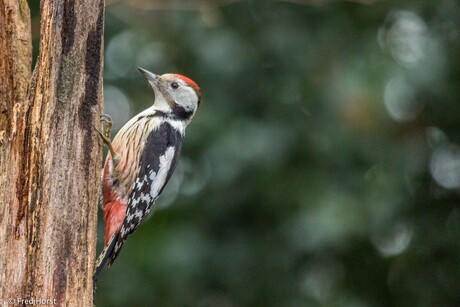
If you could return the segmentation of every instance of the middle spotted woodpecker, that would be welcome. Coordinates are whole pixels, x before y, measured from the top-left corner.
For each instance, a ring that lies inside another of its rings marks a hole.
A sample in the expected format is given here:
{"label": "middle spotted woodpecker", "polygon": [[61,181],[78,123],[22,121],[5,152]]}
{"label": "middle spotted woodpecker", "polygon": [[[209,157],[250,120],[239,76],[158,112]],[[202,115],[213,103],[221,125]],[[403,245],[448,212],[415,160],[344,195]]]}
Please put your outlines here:
{"label": "middle spotted woodpecker", "polygon": [[194,116],[201,100],[201,92],[196,83],[187,77],[177,74],[166,74],[159,76],[139,67],[139,69],[147,79],[154,91],[155,100],[152,106],[137,115],[127,122],[119,131],[111,143],[110,138],[110,132],[111,122],[109,116],[101,116],[102,120],[107,122],[105,131],[99,133],[109,150],[105,163],[103,174],[103,184],[102,203],[105,226],[104,248],[97,260],[94,281],[106,263],[110,266],[117,257],[127,237],[139,227],[152,209],[155,202],[172,176],[178,161],[186,127]]}

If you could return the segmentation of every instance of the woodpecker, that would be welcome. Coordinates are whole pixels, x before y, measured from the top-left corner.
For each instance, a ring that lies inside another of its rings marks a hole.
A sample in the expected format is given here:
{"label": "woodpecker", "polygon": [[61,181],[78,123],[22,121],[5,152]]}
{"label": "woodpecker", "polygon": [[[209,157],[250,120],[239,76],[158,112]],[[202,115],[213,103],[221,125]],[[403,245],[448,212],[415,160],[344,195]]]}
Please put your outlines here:
{"label": "woodpecker", "polygon": [[201,101],[201,91],[197,84],[189,78],[179,74],[171,74],[157,75],[139,67],[139,69],[147,79],[153,89],[155,97],[153,105],[129,120],[119,131],[114,139],[110,141],[111,118],[105,114],[100,119],[106,122],[104,132],[98,131],[103,141],[108,147],[109,151],[104,166],[102,178],[102,205],[105,227],[104,248],[96,263],[94,278],[96,282],[99,273],[106,263],[110,266],[117,257],[127,237],[139,227],[151,211],[156,201],[171,177],[176,167],[179,157],[186,128],[194,116]]}

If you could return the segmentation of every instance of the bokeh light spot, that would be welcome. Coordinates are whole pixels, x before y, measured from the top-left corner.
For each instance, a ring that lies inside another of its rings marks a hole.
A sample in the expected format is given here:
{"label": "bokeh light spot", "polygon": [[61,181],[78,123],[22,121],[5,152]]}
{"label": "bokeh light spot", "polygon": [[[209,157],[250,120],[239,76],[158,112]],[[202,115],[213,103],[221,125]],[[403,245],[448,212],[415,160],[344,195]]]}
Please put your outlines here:
{"label": "bokeh light spot", "polygon": [[389,114],[394,120],[399,121],[407,121],[415,119],[421,113],[423,109],[423,105],[415,99],[415,90],[402,76],[398,76],[391,79],[387,84],[384,91],[384,100],[385,106]]}
{"label": "bokeh light spot", "polygon": [[117,131],[132,117],[131,104],[132,103],[126,94],[122,90],[117,87],[110,85],[106,85],[104,88],[104,96],[105,106],[104,112],[112,117],[113,123],[113,131]]}
{"label": "bokeh light spot", "polygon": [[431,159],[430,168],[431,174],[438,184],[445,188],[451,189],[460,187],[460,148],[458,145],[450,144],[449,145],[443,146],[437,149],[434,153]]}
{"label": "bokeh light spot", "polygon": [[386,257],[399,255],[405,251],[409,245],[412,239],[413,235],[413,224],[408,222],[397,222],[385,229],[385,230],[375,234],[372,237],[372,241],[374,245],[380,253],[381,255]]}
{"label": "bokeh light spot", "polygon": [[105,66],[106,69],[105,78],[110,79],[115,79],[126,76],[129,73],[136,71],[136,61],[133,61],[133,58],[137,58],[139,52],[148,40],[147,36],[142,32],[134,30],[127,30],[117,35],[110,40],[107,46],[105,55],[106,59],[106,62],[111,64]]}
{"label": "bokeh light spot", "polygon": [[385,42],[395,60],[405,64],[414,64],[421,60],[425,56],[425,52],[427,40],[427,27],[423,20],[418,15],[413,12],[407,11],[396,11],[389,15],[388,20],[389,18],[390,27],[386,33]]}

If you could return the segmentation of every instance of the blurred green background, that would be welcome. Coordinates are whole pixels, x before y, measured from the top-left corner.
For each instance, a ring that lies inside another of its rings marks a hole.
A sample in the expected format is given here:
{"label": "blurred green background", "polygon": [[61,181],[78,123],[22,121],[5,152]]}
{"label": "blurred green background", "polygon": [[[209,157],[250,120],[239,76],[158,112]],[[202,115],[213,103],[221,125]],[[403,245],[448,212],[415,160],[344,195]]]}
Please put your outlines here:
{"label": "blurred green background", "polygon": [[[189,1],[107,0],[105,36],[105,66],[104,83],[105,109],[114,119],[116,129],[153,102],[153,93],[137,66],[159,73],[178,72],[191,77],[201,86],[204,98],[197,115],[188,129],[179,166],[159,201],[155,213],[127,242],[115,264],[100,275],[96,300],[96,306],[460,306],[460,3],[454,0],[374,1],[230,1]],[[103,227],[100,219],[99,244],[101,250]]]}

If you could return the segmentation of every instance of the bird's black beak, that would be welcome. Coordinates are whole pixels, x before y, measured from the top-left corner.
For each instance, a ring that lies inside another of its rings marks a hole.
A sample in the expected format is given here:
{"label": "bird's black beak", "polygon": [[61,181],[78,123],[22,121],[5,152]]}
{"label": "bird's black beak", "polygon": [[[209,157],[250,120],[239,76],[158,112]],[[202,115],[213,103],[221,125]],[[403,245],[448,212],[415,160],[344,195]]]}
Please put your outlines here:
{"label": "bird's black beak", "polygon": [[139,70],[147,79],[155,84],[157,84],[159,80],[159,76],[158,75],[148,71],[149,70],[144,69],[140,67],[138,67]]}

